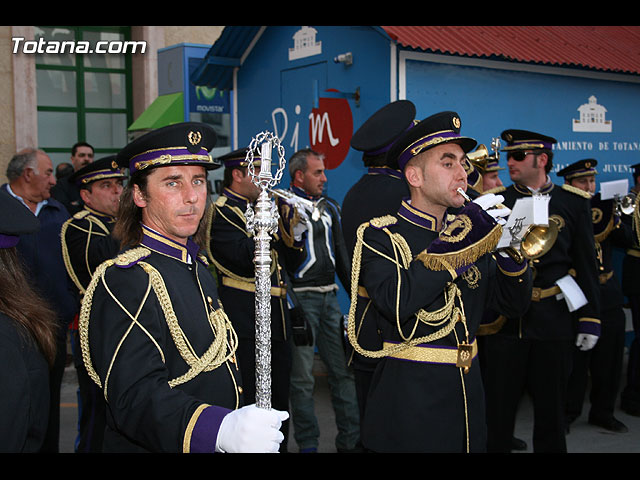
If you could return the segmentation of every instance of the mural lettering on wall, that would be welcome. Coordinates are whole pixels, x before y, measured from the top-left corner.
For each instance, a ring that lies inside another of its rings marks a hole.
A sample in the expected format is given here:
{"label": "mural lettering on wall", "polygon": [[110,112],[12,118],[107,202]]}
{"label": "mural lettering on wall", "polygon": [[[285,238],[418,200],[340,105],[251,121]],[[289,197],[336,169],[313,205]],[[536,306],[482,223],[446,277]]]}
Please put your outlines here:
{"label": "mural lettering on wall", "polygon": [[311,148],[325,154],[325,169],[335,169],[341,164],[348,154],[353,128],[353,122],[352,113],[348,101],[343,98],[326,98],[320,97],[318,107],[313,109],[309,116],[309,136]]}
{"label": "mural lettering on wall", "polygon": [[[325,167],[330,170],[338,167],[345,159],[349,151],[351,138],[353,133],[353,118],[350,106],[347,100],[343,98],[335,98],[319,97],[317,108],[312,108],[307,117],[308,121],[308,147],[325,155]],[[300,121],[296,120],[289,137],[287,137],[289,126],[289,116],[285,108],[279,107],[273,110],[271,114],[274,134],[280,139],[281,143],[293,152],[299,150],[300,136]],[[294,111],[296,118],[301,116],[301,105],[296,105]]]}

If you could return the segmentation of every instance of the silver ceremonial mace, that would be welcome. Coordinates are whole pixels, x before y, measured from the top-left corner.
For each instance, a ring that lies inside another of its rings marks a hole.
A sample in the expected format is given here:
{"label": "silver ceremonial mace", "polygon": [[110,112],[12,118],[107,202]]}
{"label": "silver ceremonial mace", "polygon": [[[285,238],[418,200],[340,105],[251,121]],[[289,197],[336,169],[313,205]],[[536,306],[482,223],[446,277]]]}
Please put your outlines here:
{"label": "silver ceremonial mace", "polygon": [[[248,172],[254,185],[261,189],[254,207],[249,204],[245,213],[248,232],[254,236],[255,245],[254,258],[255,269],[256,377],[256,407],[266,409],[271,409],[271,280],[271,235],[277,230],[279,217],[276,205],[269,196],[268,191],[278,184],[282,176],[285,165],[284,149],[278,138],[269,132],[261,132],[250,143],[246,157]],[[272,149],[276,149],[278,156],[278,164],[274,176],[271,171],[271,159]],[[256,154],[260,154],[260,171],[256,172],[254,162]]]}

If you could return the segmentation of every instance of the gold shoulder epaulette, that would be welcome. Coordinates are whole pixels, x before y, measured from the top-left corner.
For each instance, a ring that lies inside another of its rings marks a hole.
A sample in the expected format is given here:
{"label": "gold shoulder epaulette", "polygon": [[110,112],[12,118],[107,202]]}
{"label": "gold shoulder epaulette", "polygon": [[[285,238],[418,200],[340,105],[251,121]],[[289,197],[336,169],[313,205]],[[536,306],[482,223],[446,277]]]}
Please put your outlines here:
{"label": "gold shoulder epaulette", "polygon": [[221,195],[215,200],[215,204],[220,207],[224,206],[227,200],[227,197],[223,195]]}
{"label": "gold shoulder epaulette", "polygon": [[369,224],[375,228],[381,229],[386,227],[397,223],[397,218],[391,215],[384,215],[386,216],[377,217],[370,220]]}
{"label": "gold shoulder epaulette", "polygon": [[506,187],[504,186],[500,186],[485,190],[481,193],[485,194],[490,193],[496,194],[502,192],[506,190]]}
{"label": "gold shoulder epaulette", "polygon": [[568,184],[563,184],[562,187],[565,190],[580,196],[584,198],[590,199],[591,198],[591,194]]}
{"label": "gold shoulder epaulette", "polygon": [[128,268],[134,265],[151,254],[151,252],[148,248],[142,247],[138,247],[126,251],[122,253],[115,257],[114,262],[115,265],[122,268]]}
{"label": "gold shoulder epaulette", "polygon": [[202,261],[204,265],[208,267],[209,265],[209,261],[206,255],[202,254],[198,254],[198,258]]}
{"label": "gold shoulder epaulette", "polygon": [[75,219],[81,219],[85,217],[90,213],[88,210],[84,209],[74,214],[73,217]]}

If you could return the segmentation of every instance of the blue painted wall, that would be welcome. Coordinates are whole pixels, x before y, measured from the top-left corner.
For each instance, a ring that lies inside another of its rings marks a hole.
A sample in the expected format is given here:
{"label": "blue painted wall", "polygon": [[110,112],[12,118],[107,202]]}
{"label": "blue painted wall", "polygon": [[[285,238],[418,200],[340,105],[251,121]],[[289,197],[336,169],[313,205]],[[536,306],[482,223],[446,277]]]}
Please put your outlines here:
{"label": "blue painted wall", "polygon": [[[289,48],[293,48],[293,36],[302,27],[296,26],[277,26],[267,28],[239,71],[238,78],[238,148],[249,144],[252,138],[260,132],[266,130],[279,134],[287,158],[297,150],[311,145],[309,133],[309,115],[318,99],[353,94],[358,88],[361,94],[359,105],[353,98],[345,97],[351,111],[353,127],[349,134],[340,138],[340,142],[348,144],[353,133],[371,114],[390,101],[390,49],[388,39],[371,27],[343,27],[317,26],[317,40],[321,42],[322,54],[289,61]],[[341,202],[347,190],[364,172],[359,153],[351,150],[339,167],[327,171],[327,194]],[[353,64],[349,66],[334,62],[334,57],[350,51],[353,56]],[[290,179],[287,172],[280,185],[287,187]],[[328,93],[327,89],[336,90],[340,93]]]}
{"label": "blue painted wall", "polygon": [[[640,84],[607,79],[596,76],[592,78],[564,75],[562,69],[527,71],[503,70],[481,66],[458,65],[414,59],[405,61],[406,76],[397,80],[399,85],[406,88],[406,98],[416,103],[418,120],[442,110],[455,110],[461,115],[463,133],[488,146],[504,129],[515,128],[538,131],[559,139],[554,160],[554,172],[572,162],[585,158],[596,158],[599,163],[599,182],[628,178],[631,186],[629,166],[640,162],[640,135],[637,114],[640,110]],[[353,132],[373,113],[391,100],[391,56],[390,41],[377,27],[315,26],[317,41],[321,42],[321,53],[290,61],[289,49],[294,47],[294,36],[301,26],[275,26],[267,28],[239,70],[237,88],[238,148],[249,144],[253,137],[265,130],[279,134],[288,158],[297,149],[310,146],[309,116],[319,99],[343,95],[347,99],[353,130],[339,136],[339,141],[348,143]],[[348,190],[364,172],[359,153],[350,149],[339,166],[327,171],[327,194],[341,202]],[[606,120],[612,122],[612,132],[573,132],[572,121],[581,117],[578,108],[593,96],[606,110]],[[334,57],[347,52],[353,53],[353,65],[334,63]],[[280,187],[287,188],[290,176],[285,172]],[[505,169],[500,176],[506,186],[511,182]],[[359,104],[347,95],[360,92]],[[342,294],[341,301],[346,313],[348,299]],[[560,181],[552,171],[552,181]],[[327,93],[328,88],[341,93]],[[507,162],[503,155],[502,166]]]}
{"label": "blue painted wall", "polygon": [[[575,161],[586,158],[598,159],[598,182],[628,178],[631,186],[629,166],[640,162],[640,124],[637,120],[637,114],[640,110],[640,84],[537,73],[497,70],[489,68],[470,67],[409,60],[407,64],[407,98],[416,103],[419,119],[441,110],[456,110],[464,123],[461,131],[489,147],[492,137],[498,137],[504,129],[517,128],[544,133],[557,139],[554,156],[554,172]],[[612,125],[610,133],[573,131],[573,119],[580,119],[579,106],[588,103],[590,96],[596,97],[598,104],[606,109],[606,118]],[[511,183],[507,172],[503,171],[500,178],[507,185]],[[557,182],[562,181],[552,172],[552,179]],[[506,157],[502,156],[502,165],[506,166]]]}

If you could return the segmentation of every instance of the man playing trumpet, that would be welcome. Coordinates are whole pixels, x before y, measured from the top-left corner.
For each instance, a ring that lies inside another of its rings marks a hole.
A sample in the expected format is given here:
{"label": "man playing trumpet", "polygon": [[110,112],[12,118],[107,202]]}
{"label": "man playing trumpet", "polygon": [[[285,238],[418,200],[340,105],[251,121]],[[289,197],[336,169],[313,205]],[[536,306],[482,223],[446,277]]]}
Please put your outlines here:
{"label": "man playing trumpet", "polygon": [[[503,198],[490,193],[466,204],[464,193],[467,187],[466,155],[476,144],[475,140],[460,135],[460,120],[456,112],[441,112],[421,121],[399,139],[388,154],[396,158],[410,187],[410,197],[402,202],[396,214],[376,218],[359,226],[353,258],[349,339],[358,353],[380,359],[374,372],[362,423],[362,441],[365,448],[375,452],[483,452],[486,435],[484,393],[478,362],[475,334],[487,306],[510,316],[524,314],[531,289],[531,276],[526,260],[517,263],[511,256],[494,251],[502,230],[499,222],[508,209],[495,208]],[[380,333],[381,350],[364,350],[358,343],[358,329],[367,322],[374,322]]]}

